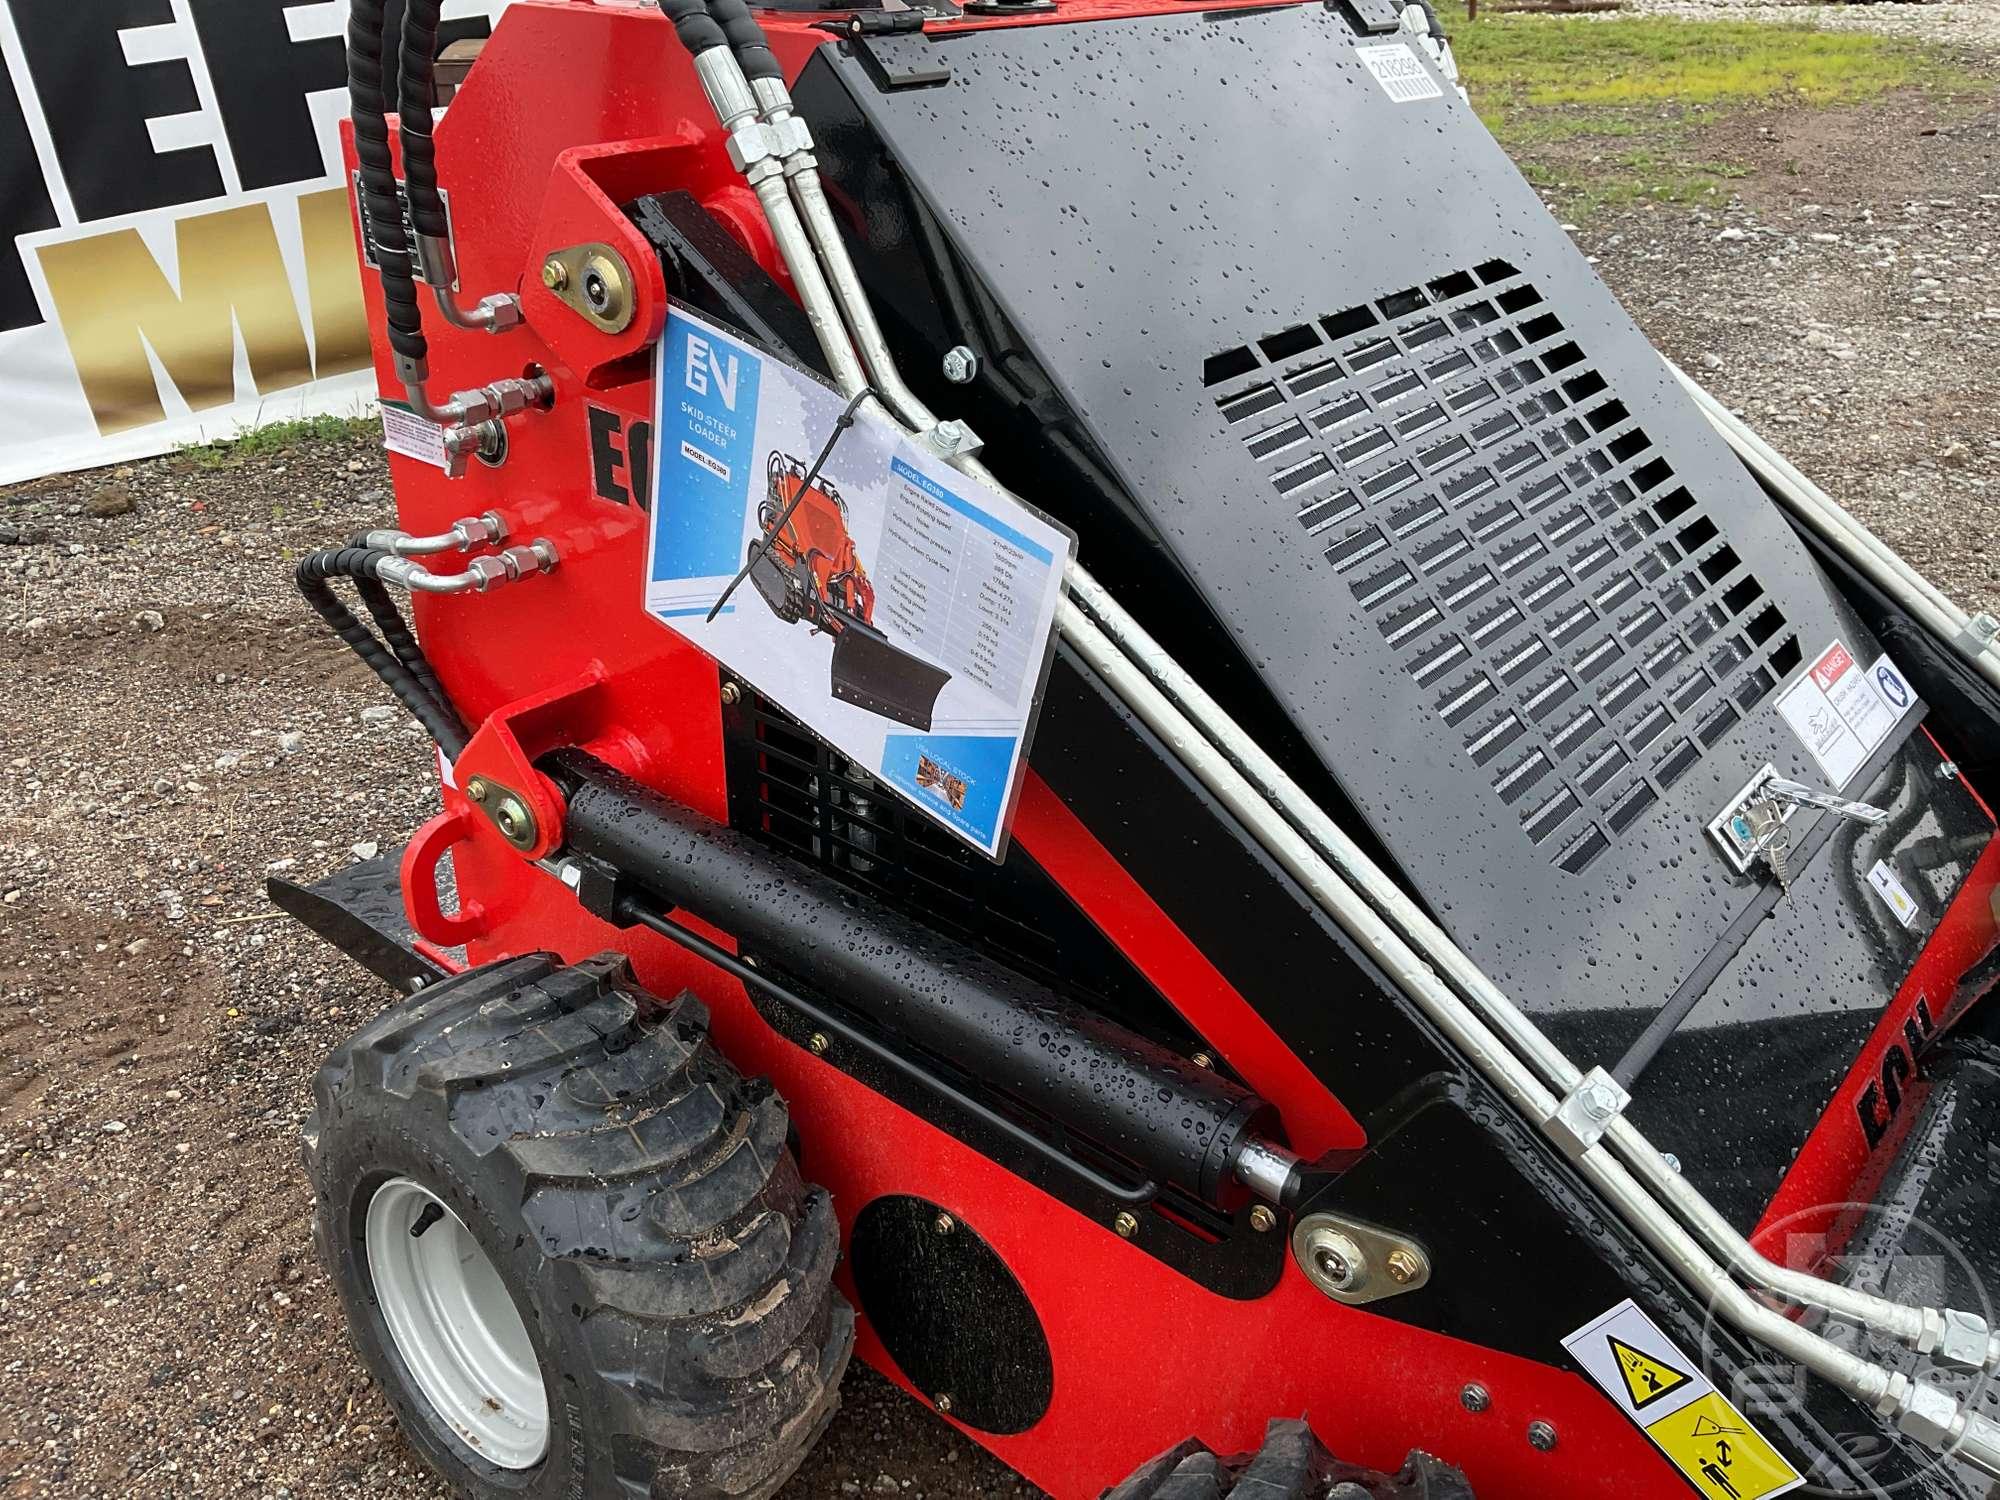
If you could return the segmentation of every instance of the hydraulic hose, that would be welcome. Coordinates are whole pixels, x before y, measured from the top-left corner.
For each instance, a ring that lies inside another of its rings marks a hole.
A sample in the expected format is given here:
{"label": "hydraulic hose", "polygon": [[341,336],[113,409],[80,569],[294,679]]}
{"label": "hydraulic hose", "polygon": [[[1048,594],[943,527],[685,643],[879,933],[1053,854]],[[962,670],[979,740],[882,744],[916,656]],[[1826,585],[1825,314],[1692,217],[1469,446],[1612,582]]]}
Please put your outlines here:
{"label": "hydraulic hose", "polygon": [[399,70],[399,115],[405,180],[410,206],[411,226],[419,237],[448,238],[449,224],[438,183],[433,125],[434,73],[442,0],[406,0],[402,23]]}
{"label": "hydraulic hose", "polygon": [[373,250],[384,295],[388,337],[401,366],[421,369],[428,355],[391,149],[383,87],[383,36],[385,28],[385,0],[352,0],[347,42],[350,104],[363,197]]}
{"label": "hydraulic hose", "polygon": [[[377,611],[366,586],[380,590],[379,569],[388,554],[352,546],[312,552],[299,562],[295,577],[300,593],[343,642],[379,677],[451,760],[457,759],[470,736],[437,687],[426,661],[421,676],[403,661],[402,648],[385,647],[335,594],[330,581],[341,577],[356,582],[373,614]],[[422,654],[398,616],[398,626],[410,650],[420,659]],[[381,599],[393,613],[394,607],[385,594]]]}

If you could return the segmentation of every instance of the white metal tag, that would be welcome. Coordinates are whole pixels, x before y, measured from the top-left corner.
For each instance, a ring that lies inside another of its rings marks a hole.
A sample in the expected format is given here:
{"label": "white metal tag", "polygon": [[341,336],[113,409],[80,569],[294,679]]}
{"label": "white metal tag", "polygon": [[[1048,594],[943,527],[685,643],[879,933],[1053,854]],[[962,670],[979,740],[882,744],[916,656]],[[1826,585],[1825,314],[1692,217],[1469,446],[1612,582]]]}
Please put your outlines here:
{"label": "white metal tag", "polygon": [[1885,653],[1864,670],[1841,641],[1835,641],[1811,664],[1803,676],[1778,698],[1777,708],[1834,789],[1844,788],[1917,699],[1913,690]]}
{"label": "white metal tag", "polygon": [[383,400],[381,407],[385,450],[445,469],[449,467],[442,427],[419,416],[403,404]]}
{"label": "white metal tag", "polygon": [[1357,47],[1356,54],[1393,102],[1400,105],[1443,96],[1443,88],[1404,42],[1391,42]]}
{"label": "white metal tag", "polygon": [[1903,927],[1908,928],[1915,924],[1920,913],[1917,903],[1886,862],[1878,859],[1868,872],[1869,882]]}

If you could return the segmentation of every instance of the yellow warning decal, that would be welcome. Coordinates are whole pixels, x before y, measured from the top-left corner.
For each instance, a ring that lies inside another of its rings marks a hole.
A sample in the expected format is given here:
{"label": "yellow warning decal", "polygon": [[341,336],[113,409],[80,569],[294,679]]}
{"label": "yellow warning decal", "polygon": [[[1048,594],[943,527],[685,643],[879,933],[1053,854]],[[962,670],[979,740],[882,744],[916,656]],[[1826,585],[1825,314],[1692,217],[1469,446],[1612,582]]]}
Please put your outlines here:
{"label": "yellow warning decal", "polygon": [[1717,1500],[1765,1500],[1800,1485],[1802,1477],[1719,1393],[1712,1391],[1645,1427],[1646,1432],[1704,1495]]}
{"label": "yellow warning decal", "polygon": [[1804,1484],[1804,1478],[1715,1387],[1700,1365],[1673,1341],[1629,1298],[1564,1338],[1563,1346],[1584,1373],[1646,1433],[1663,1455],[1708,1500],[1768,1500]]}
{"label": "yellow warning decal", "polygon": [[1643,1409],[1685,1385],[1693,1378],[1689,1372],[1679,1369],[1662,1359],[1633,1347],[1616,1336],[1607,1334],[1607,1339],[1619,1372],[1625,1382],[1634,1411]]}

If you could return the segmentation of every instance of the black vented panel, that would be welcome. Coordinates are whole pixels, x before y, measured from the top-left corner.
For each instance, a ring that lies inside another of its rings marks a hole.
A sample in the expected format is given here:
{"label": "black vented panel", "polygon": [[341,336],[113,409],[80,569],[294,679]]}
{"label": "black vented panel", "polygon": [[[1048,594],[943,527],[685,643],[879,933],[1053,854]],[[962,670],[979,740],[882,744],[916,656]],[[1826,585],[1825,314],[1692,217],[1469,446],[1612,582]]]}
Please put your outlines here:
{"label": "black vented panel", "polygon": [[1497,259],[1211,356],[1203,373],[1225,427],[1297,519],[1299,535],[1376,627],[1427,702],[1517,818],[1523,835],[1562,869],[1578,873],[1603,853],[1796,665],[1801,649],[1782,612],[1530,279]]}
{"label": "black vented panel", "polygon": [[1091,1004],[1145,1035],[1185,1051],[1198,1050],[1199,1042],[1159,993],[1018,847],[1001,866],[979,857],[883,789],[841,754],[809,734],[797,721],[749,689],[725,720],[731,825],[759,834],[837,880],[868,893],[1058,991]]}

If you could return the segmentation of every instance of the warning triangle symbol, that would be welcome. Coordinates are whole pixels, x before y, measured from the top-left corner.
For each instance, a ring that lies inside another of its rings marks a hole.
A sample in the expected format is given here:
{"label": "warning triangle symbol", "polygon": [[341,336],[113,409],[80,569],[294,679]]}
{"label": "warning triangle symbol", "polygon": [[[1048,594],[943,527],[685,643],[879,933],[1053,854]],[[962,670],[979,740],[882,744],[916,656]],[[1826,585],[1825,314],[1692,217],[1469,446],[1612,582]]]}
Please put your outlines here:
{"label": "warning triangle symbol", "polygon": [[1636,1349],[1614,1336],[1607,1335],[1608,1342],[1629,1393],[1633,1409],[1639,1410],[1668,1395],[1692,1379],[1690,1374]]}
{"label": "warning triangle symbol", "polygon": [[1698,1415],[1692,1433],[1693,1437],[1698,1438],[1735,1435],[1739,1436],[1746,1435],[1741,1427],[1723,1426],[1705,1415]]}

